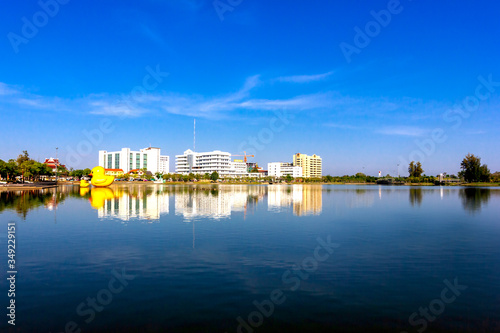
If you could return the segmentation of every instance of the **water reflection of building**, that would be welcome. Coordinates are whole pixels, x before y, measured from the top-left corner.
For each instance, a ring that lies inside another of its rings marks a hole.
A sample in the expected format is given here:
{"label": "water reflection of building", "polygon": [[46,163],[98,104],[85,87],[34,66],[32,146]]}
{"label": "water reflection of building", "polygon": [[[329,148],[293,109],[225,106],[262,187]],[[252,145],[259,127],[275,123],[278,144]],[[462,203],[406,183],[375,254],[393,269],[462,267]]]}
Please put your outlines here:
{"label": "water reflection of building", "polygon": [[45,193],[51,193],[51,198],[44,203],[45,207],[50,211],[57,209],[58,206],[60,202],[64,201],[65,197],[70,194],[74,191],[74,186],[60,186],[56,188],[49,189],[33,190],[36,191],[40,191],[38,192],[42,194]]}
{"label": "water reflection of building", "polygon": [[307,215],[319,215],[322,211],[322,186],[292,185],[291,186],[285,185],[268,186],[268,211],[280,212],[283,208],[292,207],[294,215],[300,216]]}
{"label": "water reflection of building", "polygon": [[181,215],[187,220],[192,220],[195,218],[207,218],[218,219],[229,218],[232,212],[242,212],[246,213],[249,205],[254,205],[257,201],[265,195],[265,188],[260,186],[230,186],[222,186],[202,188],[198,187],[189,188],[175,194],[175,215]]}
{"label": "water reflection of building", "polygon": [[[119,188],[111,190],[110,188],[96,190],[107,190],[112,191],[113,195],[107,196],[99,198],[100,193],[96,193],[93,188],[91,194],[91,199],[96,201],[99,218],[117,218],[126,221],[132,219],[155,220],[159,220],[162,214],[168,214],[169,210],[169,195],[161,189],[150,190],[150,189],[140,187],[130,190],[124,190]],[[102,205],[100,202],[102,199]]]}

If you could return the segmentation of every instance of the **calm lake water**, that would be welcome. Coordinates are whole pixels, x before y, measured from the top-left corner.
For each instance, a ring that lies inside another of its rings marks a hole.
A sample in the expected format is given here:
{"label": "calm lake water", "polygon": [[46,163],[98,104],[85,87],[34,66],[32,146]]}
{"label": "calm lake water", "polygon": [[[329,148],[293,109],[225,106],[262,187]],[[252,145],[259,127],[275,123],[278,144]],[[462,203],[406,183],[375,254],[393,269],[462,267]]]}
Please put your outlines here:
{"label": "calm lake water", "polygon": [[500,188],[280,185],[258,186],[218,185],[210,186],[115,185],[103,189],[81,190],[76,185],[47,190],[0,193],[0,237],[3,250],[1,266],[3,277],[7,271],[7,223],[16,224],[16,327],[7,324],[8,284],[4,277],[0,283],[3,311],[0,332],[180,332],[500,332]]}

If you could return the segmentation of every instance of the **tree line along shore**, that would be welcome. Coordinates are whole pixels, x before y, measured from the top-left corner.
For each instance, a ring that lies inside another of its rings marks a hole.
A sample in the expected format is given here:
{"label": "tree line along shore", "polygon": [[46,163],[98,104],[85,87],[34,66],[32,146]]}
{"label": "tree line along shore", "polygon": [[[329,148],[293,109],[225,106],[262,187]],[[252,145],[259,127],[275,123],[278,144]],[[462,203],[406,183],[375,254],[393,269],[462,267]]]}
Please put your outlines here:
{"label": "tree line along shore", "polygon": [[[447,175],[446,173],[434,176],[429,176],[425,174],[421,163],[413,161],[408,165],[408,176],[394,177],[388,174],[383,177],[369,176],[359,172],[354,175],[334,176],[328,175],[316,178],[293,177],[289,175],[281,177],[272,177],[268,176],[259,178],[248,177],[234,178],[221,178],[216,172],[203,174],[195,174],[157,173],[153,175],[145,170],[141,174],[137,173],[116,176],[116,181],[148,181],[162,179],[166,183],[193,183],[198,182],[207,183],[253,183],[257,184],[266,183],[285,183],[298,184],[302,183],[351,184],[383,184],[408,185],[500,185],[500,172],[491,173],[487,165],[481,163],[481,158],[472,154],[467,154],[460,164],[460,172],[456,175]],[[63,167],[57,169],[57,173],[47,165],[31,159],[26,150],[15,159],[11,159],[7,161],[0,160],[0,180],[5,183],[26,182],[24,181],[35,182],[57,178],[64,180],[77,180],[90,174],[91,169],[67,169]]]}

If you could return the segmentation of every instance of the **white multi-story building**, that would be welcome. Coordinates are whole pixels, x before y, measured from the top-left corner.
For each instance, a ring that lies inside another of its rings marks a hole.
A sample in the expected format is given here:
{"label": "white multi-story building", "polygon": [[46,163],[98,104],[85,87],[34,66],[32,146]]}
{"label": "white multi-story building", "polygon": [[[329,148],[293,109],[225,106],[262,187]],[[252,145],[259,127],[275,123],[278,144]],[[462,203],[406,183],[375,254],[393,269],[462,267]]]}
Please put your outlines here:
{"label": "white multi-story building", "polygon": [[169,156],[163,155],[160,154],[160,148],[149,147],[139,150],[141,151],[133,151],[128,148],[123,148],[119,151],[110,152],[103,150],[99,150],[99,165],[107,169],[122,169],[125,174],[132,170],[145,168],[153,174],[157,172],[169,173]]}
{"label": "white multi-story building", "polygon": [[295,178],[297,177],[301,177],[302,175],[302,167],[298,166],[294,166],[290,163],[278,162],[271,162],[273,163],[268,163],[268,175],[274,177],[281,177],[289,175]]}
{"label": "white multi-story building", "polygon": [[230,153],[217,150],[209,152],[194,152],[188,148],[182,155],[176,155],[176,173],[185,174],[193,173],[194,174],[201,174],[217,172],[219,176],[228,177],[241,177],[248,176],[247,166],[245,162],[241,162],[231,161],[231,155]]}
{"label": "white multi-story building", "polygon": [[240,162],[234,161],[230,163],[229,175],[231,176],[242,177],[246,177],[249,175],[247,165],[245,162]]}

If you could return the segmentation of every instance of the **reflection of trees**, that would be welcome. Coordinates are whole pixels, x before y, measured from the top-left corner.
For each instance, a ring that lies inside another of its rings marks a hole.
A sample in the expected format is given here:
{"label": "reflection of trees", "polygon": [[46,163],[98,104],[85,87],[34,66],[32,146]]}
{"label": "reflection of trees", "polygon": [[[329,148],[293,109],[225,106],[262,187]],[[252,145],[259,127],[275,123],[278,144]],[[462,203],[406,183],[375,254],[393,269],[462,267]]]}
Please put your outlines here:
{"label": "reflection of trees", "polygon": [[18,191],[12,191],[0,192],[0,212],[7,209],[15,210],[18,215],[24,219],[26,218],[28,211],[41,206],[45,206],[50,208],[55,207],[61,202],[65,200],[67,195],[65,193],[57,192],[55,188],[48,190],[40,190]]}
{"label": "reflection of trees", "polygon": [[248,194],[247,199],[247,204],[257,204],[259,200],[259,196],[258,195]]}
{"label": "reflection of trees", "polygon": [[491,190],[487,188],[464,188],[459,191],[459,197],[461,198],[462,204],[464,209],[469,212],[473,212],[480,211],[483,203],[485,204],[489,201],[491,194]]}
{"label": "reflection of trees", "polygon": [[410,188],[409,193],[409,200],[412,206],[415,206],[416,203],[419,207],[421,205],[423,196],[423,193],[421,188]]}

